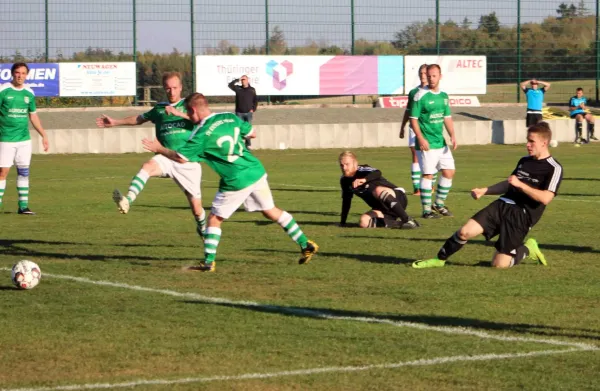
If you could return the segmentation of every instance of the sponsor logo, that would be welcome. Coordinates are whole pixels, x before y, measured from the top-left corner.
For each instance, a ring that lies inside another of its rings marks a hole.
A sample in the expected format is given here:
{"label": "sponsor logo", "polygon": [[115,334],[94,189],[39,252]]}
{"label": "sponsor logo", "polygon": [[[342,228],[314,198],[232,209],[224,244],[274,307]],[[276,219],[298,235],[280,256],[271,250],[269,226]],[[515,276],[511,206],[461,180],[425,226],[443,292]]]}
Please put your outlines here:
{"label": "sponsor logo", "polygon": [[179,121],[175,122],[171,122],[162,124],[160,129],[161,131],[165,130],[178,129],[185,128],[187,124],[186,121]]}
{"label": "sponsor logo", "polygon": [[27,114],[28,111],[29,110],[25,109],[12,108],[8,110],[9,113],[14,114]]}
{"label": "sponsor logo", "polygon": [[29,97],[25,96],[24,99],[24,101],[27,105],[29,102]]}
{"label": "sponsor logo", "polygon": [[[477,96],[450,96],[448,100],[445,99],[445,104],[449,104],[451,106],[480,107],[480,103]],[[408,101],[408,96],[398,96],[396,97],[380,97],[379,102],[380,106],[384,108],[406,108]]]}
{"label": "sponsor logo", "polygon": [[273,87],[278,90],[281,90],[286,87],[287,82],[287,78],[293,73],[293,65],[290,61],[286,60],[281,63],[271,60],[266,65],[266,73],[272,77],[273,83]]}

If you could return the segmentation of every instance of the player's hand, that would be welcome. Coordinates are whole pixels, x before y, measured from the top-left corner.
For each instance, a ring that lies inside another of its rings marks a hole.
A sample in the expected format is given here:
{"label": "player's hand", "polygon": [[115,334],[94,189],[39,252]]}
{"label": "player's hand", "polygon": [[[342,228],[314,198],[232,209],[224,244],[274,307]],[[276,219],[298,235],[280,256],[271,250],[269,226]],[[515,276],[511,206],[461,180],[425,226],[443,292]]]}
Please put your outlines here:
{"label": "player's hand", "polygon": [[522,188],[523,182],[519,180],[517,176],[513,175],[511,175],[508,179],[508,183],[518,189]]}
{"label": "player's hand", "polygon": [[451,137],[451,141],[453,148],[453,150],[456,150],[458,145],[455,137]]}
{"label": "player's hand", "polygon": [[42,138],[42,143],[44,152],[47,152],[49,149],[49,142],[47,136]]}
{"label": "player's hand", "polygon": [[146,138],[142,140],[142,142],[144,149],[151,152],[158,153],[162,146],[158,140],[156,139],[146,139]]}
{"label": "player's hand", "polygon": [[423,137],[420,137],[418,141],[419,141],[419,145],[421,150],[423,151],[427,151],[431,148],[429,148],[429,144],[427,140]]}
{"label": "player's hand", "polygon": [[175,115],[179,112],[173,107],[174,106],[169,105],[165,106],[165,113],[168,115]]}
{"label": "player's hand", "polygon": [[471,190],[471,195],[473,199],[477,200],[483,196],[487,192],[487,188],[475,188]]}
{"label": "player's hand", "polygon": [[402,126],[399,133],[399,138],[403,139],[405,136],[405,128],[406,127]]}
{"label": "player's hand", "polygon": [[115,126],[116,121],[110,117],[103,114],[101,116],[96,119],[96,125],[100,128],[107,128]]}
{"label": "player's hand", "polygon": [[366,184],[366,180],[365,178],[361,178],[353,181],[353,188],[356,188],[362,186],[365,182]]}

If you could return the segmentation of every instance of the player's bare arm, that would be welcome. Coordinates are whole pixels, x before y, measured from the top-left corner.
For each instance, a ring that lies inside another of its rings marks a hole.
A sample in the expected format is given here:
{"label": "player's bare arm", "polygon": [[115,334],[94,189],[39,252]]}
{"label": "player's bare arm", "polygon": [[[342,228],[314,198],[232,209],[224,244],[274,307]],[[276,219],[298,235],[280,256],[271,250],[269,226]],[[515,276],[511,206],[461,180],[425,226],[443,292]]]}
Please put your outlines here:
{"label": "player's bare arm", "polygon": [[142,142],[144,149],[150,152],[160,154],[176,162],[180,163],[184,163],[187,161],[181,157],[177,152],[170,149],[165,148],[157,139],[148,139],[144,138]]}
{"label": "player's bare arm", "polygon": [[138,115],[134,116],[130,116],[122,119],[115,119],[104,114],[96,119],[96,125],[100,128],[108,128],[118,126],[131,126],[140,125],[149,121],[144,119]]}
{"label": "player's bare arm", "polygon": [[29,114],[30,120],[34,128],[37,132],[42,138],[42,143],[44,151],[47,152],[49,149],[49,143],[47,135],[42,125],[38,115],[36,114],[38,113],[31,113]]}
{"label": "player's bare arm", "polygon": [[445,117],[444,120],[444,124],[448,133],[450,136],[453,148],[453,150],[457,150],[457,140],[456,140],[454,128],[453,121],[452,117]]}
{"label": "player's bare arm", "polygon": [[399,138],[403,139],[405,135],[405,128],[409,121],[409,116],[410,114],[408,110],[405,110],[401,125],[399,134]]}
{"label": "player's bare arm", "polygon": [[533,188],[525,183],[519,180],[517,176],[511,175],[508,179],[508,183],[521,191],[534,200],[543,204],[548,205],[553,199],[556,195],[552,191],[546,190],[541,190]]}
{"label": "player's bare arm", "polygon": [[538,80],[536,81],[540,84],[541,84],[546,91],[549,90],[549,89],[551,85],[552,84],[544,81]]}
{"label": "player's bare arm", "polygon": [[428,141],[424,138],[418,123],[418,119],[416,118],[410,118],[410,121],[411,127],[415,133],[417,140],[418,138],[420,149],[423,151],[428,151],[429,149],[429,145]]}
{"label": "player's bare arm", "polygon": [[524,81],[520,84],[521,89],[524,90],[528,87],[526,86],[534,80],[532,79]]}

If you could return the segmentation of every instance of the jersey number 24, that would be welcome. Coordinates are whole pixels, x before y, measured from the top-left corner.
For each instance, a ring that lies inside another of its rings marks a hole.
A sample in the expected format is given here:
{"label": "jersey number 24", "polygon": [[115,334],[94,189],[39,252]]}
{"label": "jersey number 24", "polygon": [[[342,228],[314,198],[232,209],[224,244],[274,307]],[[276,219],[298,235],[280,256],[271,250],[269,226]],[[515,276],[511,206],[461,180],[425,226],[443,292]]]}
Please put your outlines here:
{"label": "jersey number 24", "polygon": [[[227,159],[229,162],[233,162],[243,155],[243,151],[244,145],[243,141],[239,139],[240,132],[240,128],[236,127],[234,130],[234,135],[233,137],[229,135],[222,136],[217,139],[217,143],[218,147],[223,148],[223,144],[228,144]],[[238,148],[238,154],[234,154],[236,145]]]}

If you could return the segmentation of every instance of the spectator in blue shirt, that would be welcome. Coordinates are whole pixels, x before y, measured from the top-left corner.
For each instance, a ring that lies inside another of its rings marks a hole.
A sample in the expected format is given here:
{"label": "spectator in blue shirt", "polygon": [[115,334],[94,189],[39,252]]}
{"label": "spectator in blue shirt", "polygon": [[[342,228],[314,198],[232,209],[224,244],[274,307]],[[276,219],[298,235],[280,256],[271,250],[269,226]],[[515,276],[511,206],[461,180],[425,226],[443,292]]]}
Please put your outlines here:
{"label": "spectator in blue shirt", "polygon": [[[527,101],[527,105],[526,126],[528,127],[542,121],[542,111],[544,95],[550,88],[550,83],[533,79],[522,82],[520,86],[525,94]],[[542,88],[538,88],[541,83]],[[530,87],[526,86],[530,83]]]}
{"label": "spectator in blue shirt", "polygon": [[587,140],[584,142],[589,142],[590,140],[597,141],[599,140],[594,135],[594,117],[591,113],[587,112],[586,106],[587,104],[587,98],[583,96],[583,88],[577,88],[576,95],[571,98],[569,102],[569,109],[571,118],[576,120],[575,126],[576,134],[575,143],[580,144],[584,141],[582,137],[582,127],[584,118],[587,122],[588,126]]}

